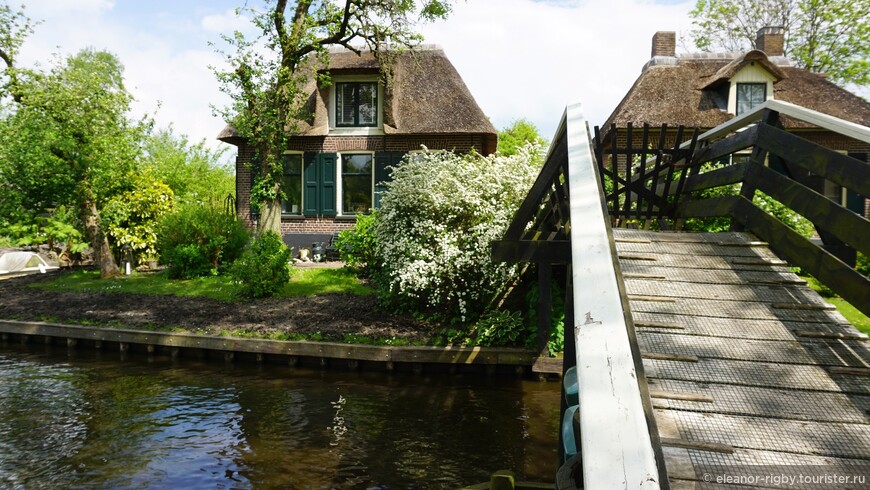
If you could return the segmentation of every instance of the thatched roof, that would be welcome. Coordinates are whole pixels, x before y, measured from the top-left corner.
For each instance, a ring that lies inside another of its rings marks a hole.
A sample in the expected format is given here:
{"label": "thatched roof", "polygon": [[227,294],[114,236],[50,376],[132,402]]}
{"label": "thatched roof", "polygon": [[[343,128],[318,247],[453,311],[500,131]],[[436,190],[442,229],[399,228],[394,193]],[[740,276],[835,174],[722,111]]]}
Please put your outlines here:
{"label": "thatched roof", "polygon": [[[493,142],[497,132],[476,102],[459,74],[440,48],[432,46],[422,46],[411,52],[399,53],[395,59],[391,84],[385,91],[383,110],[384,133],[388,135],[433,134],[465,134],[469,133],[493,135]],[[324,136],[329,133],[328,110],[329,88],[317,87],[313,77],[309,77],[309,82],[303,91],[308,94],[307,108],[312,117],[304,121],[298,121],[296,134],[300,136]],[[365,50],[361,55],[348,50],[341,49],[330,52],[329,73],[334,77],[346,75],[378,75],[379,65],[373,54]],[[231,126],[227,126],[218,136],[220,140],[237,145],[240,140]],[[306,68],[312,70],[323,70],[322,65]]]}
{"label": "thatched roof", "polygon": [[[666,123],[670,126],[683,125],[689,127],[712,128],[736,116],[725,111],[727,104],[719,87],[749,62],[757,62],[774,77],[774,99],[789,102],[859,124],[870,126],[870,103],[831,82],[824,76],[791,66],[782,57],[769,57],[760,51],[751,51],[744,54],[686,55],[666,60],[652,60],[645,69],[602,127],[606,133],[611,124],[624,128],[630,121],[635,127],[647,123],[655,127]],[[803,122],[784,119],[785,128],[812,127]]]}
{"label": "thatched roof", "polygon": [[699,88],[706,89],[714,88],[727,81],[743,68],[749,64],[757,62],[774,77],[775,81],[779,81],[785,77],[784,73],[773,63],[768,58],[763,51],[753,50],[735,58],[730,62],[721,67],[717,72],[701,81]]}

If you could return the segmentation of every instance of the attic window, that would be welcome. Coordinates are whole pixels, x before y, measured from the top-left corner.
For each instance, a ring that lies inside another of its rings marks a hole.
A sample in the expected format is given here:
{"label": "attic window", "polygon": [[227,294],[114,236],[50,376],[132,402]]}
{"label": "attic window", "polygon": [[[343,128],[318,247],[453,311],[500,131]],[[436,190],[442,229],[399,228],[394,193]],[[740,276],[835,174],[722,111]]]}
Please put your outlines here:
{"label": "attic window", "polygon": [[377,96],[378,92],[378,82],[352,82],[348,83],[336,83],[336,127],[378,127],[378,122],[377,112],[378,106]]}
{"label": "attic window", "polygon": [[736,89],[736,115],[739,116],[750,111],[755,107],[765,102],[767,85],[766,83],[738,83]]}

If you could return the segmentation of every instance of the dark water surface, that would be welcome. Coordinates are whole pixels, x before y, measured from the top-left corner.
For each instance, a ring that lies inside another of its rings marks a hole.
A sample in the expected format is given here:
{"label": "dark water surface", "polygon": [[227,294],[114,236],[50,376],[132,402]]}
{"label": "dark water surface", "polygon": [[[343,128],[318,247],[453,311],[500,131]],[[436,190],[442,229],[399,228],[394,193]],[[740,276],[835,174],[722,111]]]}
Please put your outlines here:
{"label": "dark water surface", "polygon": [[556,444],[559,397],[558,384],[484,375],[422,375],[308,370],[273,365],[227,364],[161,357],[132,356],[122,361],[116,353],[84,351],[70,352],[65,347],[21,346],[0,344],[0,488],[372,488],[450,488],[487,481],[494,470],[510,469],[527,480],[552,481],[556,468]]}

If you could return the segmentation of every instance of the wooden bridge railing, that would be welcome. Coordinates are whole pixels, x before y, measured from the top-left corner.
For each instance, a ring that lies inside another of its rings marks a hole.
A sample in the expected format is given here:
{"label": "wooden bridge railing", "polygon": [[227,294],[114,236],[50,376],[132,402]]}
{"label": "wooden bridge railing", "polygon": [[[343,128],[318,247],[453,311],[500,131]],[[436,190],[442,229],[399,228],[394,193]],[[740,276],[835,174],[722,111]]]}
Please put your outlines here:
{"label": "wooden bridge railing", "polygon": [[[863,206],[852,210],[824,196],[825,179],[843,188],[862,205],[864,196],[870,196],[870,164],[811,142],[783,129],[780,119],[785,116],[870,145],[870,128],[865,127],[781,101],[768,101],[752,111],[705,133],[684,138],[684,128],[677,128],[676,143],[668,147],[665,143],[667,128],[643,128],[640,145],[632,127],[626,127],[624,145],[612,127],[605,143],[596,127],[595,149],[603,179],[602,188],[613,223],[623,225],[632,219],[637,226],[680,228],[687,218],[729,218],[732,231],[748,230],[767,242],[778,255],[809,273],[866,314],[870,314],[870,280],[855,269],[857,251],[870,256],[870,221],[863,215]],[[823,243],[821,248],[760,207],[755,198],[760,192],[812,222]],[[720,189],[719,197],[702,198],[702,191]],[[658,135],[658,145],[649,145],[650,134]],[[746,158],[738,162],[732,156],[743,151]]]}
{"label": "wooden bridge railing", "polygon": [[[577,104],[567,107],[542,170],[502,240],[494,244],[493,257],[498,260],[536,263],[539,275],[540,300],[554,265],[566,267],[565,347],[563,373],[577,373],[572,395],[563,392],[560,440],[560,467],[559,488],[669,488],[656,427],[631,318],[625,309],[627,303],[604,201],[599,190],[599,176],[581,106]],[[539,322],[539,329],[549,330],[549,321]],[[573,377],[563,376],[566,382]]]}

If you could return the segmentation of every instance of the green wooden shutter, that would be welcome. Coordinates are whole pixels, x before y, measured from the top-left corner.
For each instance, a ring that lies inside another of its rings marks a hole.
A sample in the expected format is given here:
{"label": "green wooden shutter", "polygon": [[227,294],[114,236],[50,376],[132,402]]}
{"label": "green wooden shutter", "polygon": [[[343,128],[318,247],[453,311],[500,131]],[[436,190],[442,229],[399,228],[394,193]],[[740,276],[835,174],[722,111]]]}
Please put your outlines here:
{"label": "green wooden shutter", "polygon": [[320,180],[319,175],[318,154],[310,153],[304,153],[304,160],[303,180],[304,184],[303,203],[303,214],[306,216],[316,216],[319,212],[319,198],[320,194],[319,183]]}
{"label": "green wooden shutter", "polygon": [[333,153],[323,153],[318,155],[320,162],[320,194],[319,198],[320,210],[320,214],[326,216],[336,216],[336,169],[337,155]]}
{"label": "green wooden shutter", "polygon": [[[856,213],[863,216],[865,209],[865,196],[861,195],[854,191],[847,189],[847,208]],[[867,153],[849,152],[848,156],[855,158],[863,162],[867,162]]]}

